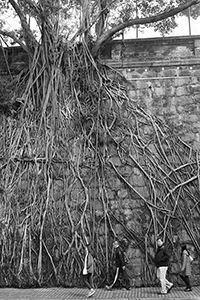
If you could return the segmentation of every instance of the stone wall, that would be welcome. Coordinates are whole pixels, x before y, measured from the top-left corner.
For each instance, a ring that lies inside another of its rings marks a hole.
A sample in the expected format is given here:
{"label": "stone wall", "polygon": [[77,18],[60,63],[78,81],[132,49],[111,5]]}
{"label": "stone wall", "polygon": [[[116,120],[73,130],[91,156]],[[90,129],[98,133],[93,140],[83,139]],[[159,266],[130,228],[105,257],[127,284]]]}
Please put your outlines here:
{"label": "stone wall", "polygon": [[[102,60],[111,67],[115,67],[121,75],[120,77],[116,74],[118,80],[127,86],[128,92],[132,100],[137,105],[143,108],[148,112],[153,114],[164,120],[168,124],[173,127],[175,132],[181,136],[183,140],[192,145],[194,149],[200,149],[200,115],[199,117],[200,103],[200,36],[192,37],[144,39],[120,41],[115,40],[106,46],[102,52]],[[109,181],[110,187],[107,188],[108,198],[113,212],[118,211],[120,214],[120,204],[128,226],[134,232],[141,232],[141,227],[148,223],[148,217],[138,198],[133,196],[125,186],[122,181],[118,179],[114,173],[109,172]],[[123,163],[117,154],[112,153],[112,162],[129,184],[135,186],[137,191],[145,198],[149,198],[141,172],[137,167]],[[8,73],[8,68],[13,73],[17,73],[27,64],[27,58],[24,52],[18,47],[14,47],[6,50],[0,53],[0,59],[1,63],[0,72],[2,75]],[[127,250],[127,254],[130,261],[129,272],[133,280],[132,285],[137,286],[141,285],[141,278],[144,266],[140,249],[133,239]],[[193,266],[195,276],[192,281],[198,285],[200,276],[199,269],[199,262],[196,260]],[[172,266],[173,282],[178,281],[177,260],[175,257],[171,264]],[[55,199],[59,199],[61,195],[57,194],[60,190],[61,182],[54,179]],[[120,224],[117,224],[115,230],[119,236],[123,233]],[[187,241],[188,237],[186,232],[182,229],[181,234],[181,239]],[[78,188],[73,190],[73,199],[78,199],[79,192]],[[102,209],[100,203],[97,212],[101,218]],[[105,236],[102,228],[103,235],[99,237],[103,241]],[[154,248],[148,251],[153,255]],[[5,56],[7,59],[8,64],[6,64]]]}
{"label": "stone wall", "polygon": [[[108,65],[117,69],[121,75],[120,82],[126,85],[131,99],[138,105],[155,115],[164,120],[174,128],[175,132],[178,132],[184,141],[188,143],[196,150],[200,150],[200,113],[199,115],[200,106],[200,36],[178,37],[141,39],[125,40],[115,40],[106,45],[102,52],[102,59]],[[8,74],[8,70],[13,74],[18,73],[26,66],[28,61],[26,53],[19,47],[10,47],[0,51],[0,75]]]}
{"label": "stone wall", "polygon": [[102,57],[106,64],[117,69],[122,74],[121,82],[127,86],[130,97],[136,104],[142,107],[149,112],[164,120],[174,128],[175,132],[178,132],[184,141],[188,143],[196,150],[200,150],[200,116],[199,112],[200,108],[200,36],[193,36],[189,37],[180,37],[158,38],[131,40],[117,40],[113,41],[104,48],[102,52]]}
{"label": "stone wall", "polygon": [[[111,42],[102,50],[102,58],[104,62],[112,68],[116,68],[118,72],[114,78],[127,87],[129,96],[136,105],[143,108],[147,112],[156,116],[168,124],[174,131],[174,133],[179,135],[184,142],[189,145],[195,150],[200,150],[200,51],[200,36],[193,36],[191,37],[176,37],[147,39],[129,40],[116,40]],[[134,267],[132,270],[132,277],[136,286],[140,284],[141,274],[141,252],[134,246],[128,250],[131,263]],[[182,284],[177,275],[178,271],[177,257],[173,257],[171,263],[171,278],[174,283]],[[193,264],[193,271],[192,284],[198,284],[200,276],[198,259]],[[184,230],[179,234],[179,238],[183,241],[189,241],[187,234]],[[128,219],[135,220],[134,216],[129,214],[123,209]],[[119,198],[123,200],[123,189],[119,189]],[[134,186],[139,177],[136,169],[135,179],[133,180]],[[145,192],[145,184],[140,184],[141,191]],[[135,206],[131,201],[131,205],[135,210]],[[130,227],[135,229],[133,222]],[[195,250],[192,246],[191,251]],[[129,176],[132,171],[129,170]]]}
{"label": "stone wall", "polygon": [[17,74],[18,73],[26,67],[28,62],[28,57],[25,51],[20,47],[14,46],[16,47],[2,48],[0,50],[0,76],[9,74],[9,73],[13,74]]}

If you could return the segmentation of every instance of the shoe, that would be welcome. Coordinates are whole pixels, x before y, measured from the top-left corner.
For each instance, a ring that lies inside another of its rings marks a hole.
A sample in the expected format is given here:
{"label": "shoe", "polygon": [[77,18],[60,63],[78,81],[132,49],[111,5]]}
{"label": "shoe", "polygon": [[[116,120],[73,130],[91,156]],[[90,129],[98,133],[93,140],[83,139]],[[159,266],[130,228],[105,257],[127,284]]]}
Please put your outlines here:
{"label": "shoe", "polygon": [[169,293],[173,287],[173,283],[169,289],[168,287],[167,293]]}
{"label": "shoe", "polygon": [[113,288],[110,286],[106,285],[105,288],[107,290],[111,290]]}
{"label": "shoe", "polygon": [[88,297],[90,297],[97,291],[95,289],[91,289],[88,295]]}
{"label": "shoe", "polygon": [[183,291],[187,292],[191,292],[192,290],[192,288],[187,288]]}
{"label": "shoe", "polygon": [[121,291],[130,290],[132,289],[129,287],[122,287],[121,289],[123,290]]}
{"label": "shoe", "polygon": [[166,295],[167,293],[167,291],[162,291],[164,292],[160,292],[157,294],[162,295]]}

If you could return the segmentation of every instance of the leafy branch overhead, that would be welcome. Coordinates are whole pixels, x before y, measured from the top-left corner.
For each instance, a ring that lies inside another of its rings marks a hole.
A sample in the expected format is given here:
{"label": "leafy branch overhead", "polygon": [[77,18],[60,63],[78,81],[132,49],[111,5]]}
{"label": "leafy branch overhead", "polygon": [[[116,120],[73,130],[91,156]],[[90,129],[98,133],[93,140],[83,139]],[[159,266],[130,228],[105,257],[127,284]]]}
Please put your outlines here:
{"label": "leafy branch overhead", "polygon": [[[20,40],[13,32],[9,32],[4,26],[1,28],[0,35],[9,37],[17,43],[24,47],[25,50],[32,49],[43,36],[44,27],[50,25],[57,28],[60,37],[69,42],[80,39],[84,34],[91,37],[94,43],[93,55],[97,55],[101,46],[127,28],[139,25],[153,26],[156,30],[160,30],[164,33],[169,31],[177,25],[173,17],[191,7],[197,13],[192,15],[197,18],[198,10],[194,8],[200,4],[200,0],[180,1],[181,0],[167,1],[159,0],[151,1],[139,0],[131,1],[117,0],[119,1],[107,0],[97,0],[91,1],[87,0],[81,1],[70,0],[72,1],[59,0],[50,2],[46,0],[42,1],[26,0],[0,0],[0,7],[3,13],[13,11],[19,20],[23,31],[23,36]],[[36,38],[33,32],[36,28],[38,33],[38,38]],[[34,29],[30,21],[34,18]],[[162,26],[159,22],[164,22]]]}

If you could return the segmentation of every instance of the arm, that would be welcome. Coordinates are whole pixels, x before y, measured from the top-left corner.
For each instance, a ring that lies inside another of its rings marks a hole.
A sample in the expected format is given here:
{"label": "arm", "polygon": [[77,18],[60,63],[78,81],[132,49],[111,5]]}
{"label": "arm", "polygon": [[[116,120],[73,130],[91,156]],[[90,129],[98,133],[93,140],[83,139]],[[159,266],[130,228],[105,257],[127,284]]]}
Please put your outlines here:
{"label": "arm", "polygon": [[160,258],[160,262],[164,262],[168,260],[170,256],[167,250],[165,249],[163,249],[162,256]]}
{"label": "arm", "polygon": [[168,252],[165,251],[163,255],[163,259],[165,260],[169,259],[170,256]]}
{"label": "arm", "polygon": [[184,271],[185,267],[186,269],[186,264],[187,256],[184,252],[183,254],[183,260],[182,264],[181,271]]}
{"label": "arm", "polygon": [[123,270],[125,267],[125,261],[124,254],[121,249],[119,251],[119,255],[121,263]]}

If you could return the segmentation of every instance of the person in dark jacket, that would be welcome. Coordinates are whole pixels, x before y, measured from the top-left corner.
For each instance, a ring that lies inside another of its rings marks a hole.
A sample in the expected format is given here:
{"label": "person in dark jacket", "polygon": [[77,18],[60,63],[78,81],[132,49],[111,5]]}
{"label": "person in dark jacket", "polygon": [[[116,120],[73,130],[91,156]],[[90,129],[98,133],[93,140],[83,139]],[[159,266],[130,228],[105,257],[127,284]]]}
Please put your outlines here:
{"label": "person in dark jacket", "polygon": [[119,242],[117,241],[116,240],[113,244],[114,250],[114,255],[115,267],[116,269],[114,279],[111,285],[106,285],[106,289],[111,289],[116,283],[119,278],[120,274],[122,275],[122,287],[124,287],[128,290],[130,290],[130,281],[127,272],[126,273],[125,258],[124,253],[120,246]]}
{"label": "person in dark jacket", "polygon": [[160,238],[158,238],[157,241],[157,250],[156,252],[154,261],[157,268],[157,277],[160,281],[161,286],[161,290],[160,294],[167,294],[172,289],[173,285],[173,283],[169,282],[166,278],[166,274],[168,269],[169,263],[169,259],[170,257],[164,246],[163,240]]}
{"label": "person in dark jacket", "polygon": [[183,245],[181,251],[182,249],[182,261],[181,272],[180,276],[181,278],[184,282],[186,286],[185,291],[188,292],[192,291],[192,290],[189,277],[191,274],[191,263],[190,254],[188,250],[186,245]]}

